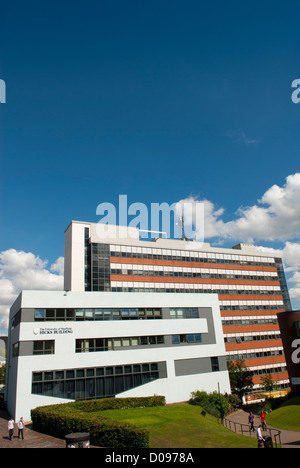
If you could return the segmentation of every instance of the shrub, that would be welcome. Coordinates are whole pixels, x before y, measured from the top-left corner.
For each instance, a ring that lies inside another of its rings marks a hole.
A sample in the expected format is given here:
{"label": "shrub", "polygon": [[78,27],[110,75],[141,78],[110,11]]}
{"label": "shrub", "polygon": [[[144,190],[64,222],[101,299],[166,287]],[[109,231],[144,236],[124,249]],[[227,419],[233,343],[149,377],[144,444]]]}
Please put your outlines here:
{"label": "shrub", "polygon": [[192,392],[192,397],[189,401],[189,404],[201,406],[202,408],[210,414],[218,418],[227,415],[230,409],[230,406],[228,396],[219,394],[220,393],[214,392],[209,394],[203,391]]}

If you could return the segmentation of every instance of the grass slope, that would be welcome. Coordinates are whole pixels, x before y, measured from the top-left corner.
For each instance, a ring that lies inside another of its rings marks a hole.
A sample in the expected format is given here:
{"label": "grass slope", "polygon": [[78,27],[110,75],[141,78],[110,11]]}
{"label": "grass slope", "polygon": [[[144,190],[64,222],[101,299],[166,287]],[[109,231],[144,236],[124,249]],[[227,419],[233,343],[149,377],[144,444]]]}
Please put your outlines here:
{"label": "grass slope", "polygon": [[282,429],[291,430],[300,432],[300,396],[292,398],[284,403],[277,409],[271,413],[267,415],[267,423],[274,427]]}
{"label": "grass slope", "polygon": [[253,448],[257,446],[256,438],[251,438],[233,433],[227,429],[213,417],[204,413],[200,407],[184,404],[177,404],[168,406],[148,408],[143,408],[115,410],[109,410],[105,411],[105,416],[110,418],[129,422],[141,427],[149,429],[150,433],[150,448]]}

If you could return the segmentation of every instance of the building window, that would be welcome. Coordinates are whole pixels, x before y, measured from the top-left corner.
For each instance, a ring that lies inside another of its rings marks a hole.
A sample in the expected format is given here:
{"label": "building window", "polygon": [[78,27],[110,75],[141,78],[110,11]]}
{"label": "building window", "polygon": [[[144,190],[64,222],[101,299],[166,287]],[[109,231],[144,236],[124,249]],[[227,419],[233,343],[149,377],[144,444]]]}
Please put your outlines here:
{"label": "building window", "polygon": [[87,309],[81,308],[76,308],[74,309],[35,309],[34,321],[95,321],[118,320],[158,319],[162,319],[162,308],[91,308]]}
{"label": "building window", "polygon": [[91,274],[90,278],[91,284],[91,291],[111,291],[110,282],[110,250],[109,245],[100,243],[92,243],[90,247],[90,256]]}
{"label": "building window", "polygon": [[219,362],[218,357],[211,357],[211,360],[212,372],[218,372],[220,370],[219,367]]}
{"label": "building window", "polygon": [[19,342],[18,342],[14,344],[13,345],[12,353],[13,357],[18,357],[19,355]]}
{"label": "building window", "polygon": [[271,347],[271,349],[263,351],[255,350],[250,350],[242,352],[236,352],[236,354],[227,355],[227,361],[234,361],[239,360],[254,359],[263,358],[271,356],[282,356],[283,354],[283,349],[276,348],[272,349]]}
{"label": "building window", "polygon": [[44,341],[34,341],[33,344],[33,355],[41,355],[54,354],[54,340],[46,340]]}
{"label": "building window", "polygon": [[240,343],[254,341],[278,340],[282,338],[281,337],[280,333],[270,334],[266,334],[269,332],[265,332],[265,334],[263,335],[241,335],[225,336],[224,338],[224,342],[227,343]]}
{"label": "building window", "polygon": [[173,335],[172,338],[172,342],[173,344],[188,343],[196,343],[198,344],[202,342],[202,338],[201,334],[183,334],[181,335]]}
{"label": "building window", "polygon": [[198,308],[171,308],[170,311],[170,318],[173,319],[184,319],[195,318],[199,318],[199,313]]}
{"label": "building window", "polygon": [[144,336],[140,337],[126,337],[106,338],[84,339],[76,339],[76,353],[92,352],[107,351],[116,350],[122,348],[141,346],[159,345],[164,344],[164,336]]}
{"label": "building window", "polygon": [[33,372],[32,377],[32,394],[43,395],[76,400],[113,397],[117,394],[166,376],[166,362],[152,362],[150,363],[141,363],[125,365],[120,365],[112,367],[90,368],[86,368],[63,370],[56,370],[40,372]]}

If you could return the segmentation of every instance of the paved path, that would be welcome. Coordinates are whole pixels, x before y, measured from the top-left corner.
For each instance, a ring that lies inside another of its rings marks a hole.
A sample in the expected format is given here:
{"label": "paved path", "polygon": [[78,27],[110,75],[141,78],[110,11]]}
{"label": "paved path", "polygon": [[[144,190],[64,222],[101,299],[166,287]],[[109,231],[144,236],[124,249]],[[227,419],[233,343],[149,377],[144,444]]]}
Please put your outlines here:
{"label": "paved path", "polygon": [[[283,448],[300,448],[300,432],[284,430],[282,429],[273,428],[267,424],[268,428],[276,429],[281,432],[281,444]],[[248,413],[242,410],[238,410],[230,415],[225,419],[232,421],[242,424],[248,425]],[[259,425],[260,421],[258,416],[256,414],[254,423],[255,429]],[[256,437],[256,433],[253,433],[252,436]],[[266,432],[262,434],[270,435]],[[244,432],[244,436],[248,434]]]}
{"label": "paved path", "polygon": [[15,424],[15,428],[14,433],[12,440],[9,441],[7,424],[9,419],[8,413],[4,410],[0,410],[0,448],[65,448],[66,445],[64,440],[38,433],[34,431],[28,426],[24,428],[24,440],[18,438],[18,433],[17,424]]}

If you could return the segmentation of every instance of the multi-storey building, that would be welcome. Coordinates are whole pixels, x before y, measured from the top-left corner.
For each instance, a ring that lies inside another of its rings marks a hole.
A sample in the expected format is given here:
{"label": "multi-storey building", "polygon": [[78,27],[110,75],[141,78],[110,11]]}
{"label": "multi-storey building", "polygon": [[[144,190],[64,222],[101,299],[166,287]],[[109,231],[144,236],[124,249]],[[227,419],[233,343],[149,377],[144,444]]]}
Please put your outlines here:
{"label": "multi-storey building", "polygon": [[217,295],[163,294],[90,292],[38,291],[23,291],[11,307],[9,329],[5,398],[9,412],[15,420],[21,417],[29,421],[31,409],[40,406],[62,403],[75,400],[114,397],[164,395],[168,403],[186,401],[194,390],[230,392],[230,387],[218,300]]}
{"label": "multi-storey building", "polygon": [[291,310],[291,306],[280,252],[264,251],[247,244],[240,244],[230,249],[212,247],[207,243],[158,238],[151,241],[140,240],[139,230],[135,228],[72,221],[65,232],[65,289],[72,291],[93,291],[171,293],[189,293],[193,294],[218,293],[227,360],[243,359],[253,375],[254,389],[256,393],[262,390],[261,376],[269,374],[277,385],[277,389],[283,390],[289,388],[289,381],[277,317],[278,312]]}

